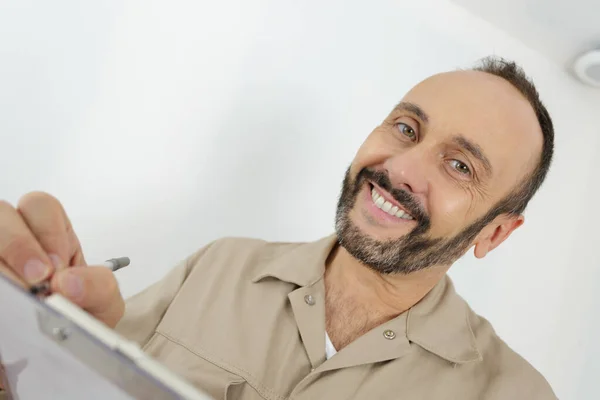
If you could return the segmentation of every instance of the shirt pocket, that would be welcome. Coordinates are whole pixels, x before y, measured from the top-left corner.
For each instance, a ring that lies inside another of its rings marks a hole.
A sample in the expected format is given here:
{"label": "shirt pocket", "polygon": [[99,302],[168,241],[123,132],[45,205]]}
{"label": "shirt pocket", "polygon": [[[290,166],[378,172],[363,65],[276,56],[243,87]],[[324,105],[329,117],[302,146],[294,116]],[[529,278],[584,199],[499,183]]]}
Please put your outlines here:
{"label": "shirt pocket", "polygon": [[242,398],[243,390],[243,386],[246,382],[243,380],[239,380],[237,381],[233,381],[228,383],[224,390],[223,400],[238,400]]}
{"label": "shirt pocket", "polygon": [[225,388],[223,400],[269,400],[262,396],[244,380],[241,379],[236,381],[231,381]]}
{"label": "shirt pocket", "polygon": [[[191,351],[184,345],[172,341],[159,333],[155,333],[144,348],[145,352],[169,369],[190,383],[216,400],[220,400],[231,390],[231,396],[243,389],[245,381],[242,377],[235,374]],[[230,398],[234,399],[237,397],[229,397],[225,396],[226,400]],[[247,397],[239,397],[245,400]]]}

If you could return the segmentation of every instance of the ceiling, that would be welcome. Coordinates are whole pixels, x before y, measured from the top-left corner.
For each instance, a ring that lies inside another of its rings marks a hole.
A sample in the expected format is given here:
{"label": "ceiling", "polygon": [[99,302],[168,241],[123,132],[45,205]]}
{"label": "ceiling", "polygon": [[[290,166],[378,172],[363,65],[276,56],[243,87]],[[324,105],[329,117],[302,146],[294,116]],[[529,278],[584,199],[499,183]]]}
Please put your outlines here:
{"label": "ceiling", "polygon": [[452,0],[457,4],[504,30],[530,47],[535,49],[564,66],[568,66],[576,56],[587,50],[594,48],[600,48],[600,0]]}

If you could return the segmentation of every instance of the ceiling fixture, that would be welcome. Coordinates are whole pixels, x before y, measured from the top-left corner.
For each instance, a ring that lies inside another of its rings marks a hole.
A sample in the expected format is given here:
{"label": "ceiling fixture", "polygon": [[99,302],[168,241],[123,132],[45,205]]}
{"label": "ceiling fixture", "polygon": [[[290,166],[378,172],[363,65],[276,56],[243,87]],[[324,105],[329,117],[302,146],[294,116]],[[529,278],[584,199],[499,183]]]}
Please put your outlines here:
{"label": "ceiling fixture", "polygon": [[573,72],[581,81],[589,85],[600,88],[600,48],[595,50],[589,51],[579,56],[573,64]]}

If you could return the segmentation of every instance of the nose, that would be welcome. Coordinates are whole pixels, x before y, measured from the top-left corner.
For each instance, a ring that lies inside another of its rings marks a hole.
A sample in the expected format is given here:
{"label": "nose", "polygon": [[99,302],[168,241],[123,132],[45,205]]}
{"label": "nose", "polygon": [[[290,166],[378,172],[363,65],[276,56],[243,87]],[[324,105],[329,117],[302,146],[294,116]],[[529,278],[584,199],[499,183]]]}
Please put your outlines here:
{"label": "nose", "polygon": [[389,158],[385,161],[383,166],[387,171],[391,182],[394,188],[403,189],[421,198],[424,203],[429,187],[429,182],[427,170],[428,168],[426,160],[426,155],[415,147],[409,150],[393,156]]}

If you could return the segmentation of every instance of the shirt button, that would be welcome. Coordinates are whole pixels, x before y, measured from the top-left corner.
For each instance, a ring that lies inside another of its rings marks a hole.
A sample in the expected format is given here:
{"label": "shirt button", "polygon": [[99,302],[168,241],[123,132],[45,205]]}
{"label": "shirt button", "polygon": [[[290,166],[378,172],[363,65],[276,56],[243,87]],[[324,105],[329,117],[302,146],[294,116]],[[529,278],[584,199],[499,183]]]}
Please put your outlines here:
{"label": "shirt button", "polygon": [[304,298],[305,303],[311,306],[315,304],[315,301],[313,296],[311,295],[306,295]]}
{"label": "shirt button", "polygon": [[383,335],[386,339],[391,340],[395,338],[396,336],[395,332],[391,330],[385,330],[383,333]]}

